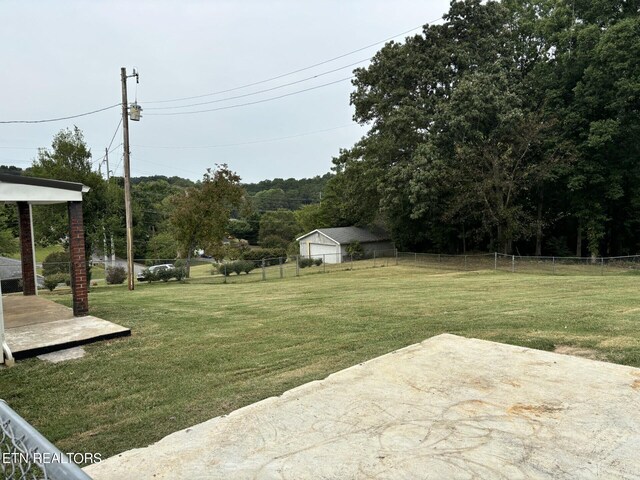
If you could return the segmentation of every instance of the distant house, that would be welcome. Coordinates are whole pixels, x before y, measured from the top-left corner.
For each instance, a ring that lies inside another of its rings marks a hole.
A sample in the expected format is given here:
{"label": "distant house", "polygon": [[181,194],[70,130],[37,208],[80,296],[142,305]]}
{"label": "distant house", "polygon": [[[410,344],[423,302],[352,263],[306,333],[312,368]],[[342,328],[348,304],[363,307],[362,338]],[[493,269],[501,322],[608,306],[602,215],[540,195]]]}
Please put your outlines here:
{"label": "distant house", "polygon": [[365,256],[373,256],[375,251],[380,256],[390,254],[396,247],[387,234],[381,233],[374,233],[362,228],[352,226],[350,227],[324,228],[314,230],[295,239],[300,243],[300,256],[311,258],[321,258],[326,263],[342,263],[348,257],[347,248],[352,242],[357,242],[362,246]]}

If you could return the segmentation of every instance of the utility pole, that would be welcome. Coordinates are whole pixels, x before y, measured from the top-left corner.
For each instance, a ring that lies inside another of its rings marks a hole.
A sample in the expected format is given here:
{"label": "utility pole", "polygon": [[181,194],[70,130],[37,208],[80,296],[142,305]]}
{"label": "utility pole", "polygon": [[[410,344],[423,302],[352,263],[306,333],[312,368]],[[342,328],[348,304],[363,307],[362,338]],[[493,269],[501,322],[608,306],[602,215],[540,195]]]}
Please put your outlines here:
{"label": "utility pole", "polygon": [[[126,68],[122,66],[121,71],[122,95],[122,118],[123,134],[124,156],[124,179],[125,201],[126,230],[127,250],[128,290],[134,290],[134,275],[133,252],[133,241],[132,218],[130,182],[130,160],[129,141],[128,118],[127,79]],[[134,69],[133,76],[137,76]]]}
{"label": "utility pole", "polygon": [[109,162],[108,153],[109,155],[108,148],[105,148],[105,154],[106,170],[106,174],[107,182],[108,182],[110,178]]}

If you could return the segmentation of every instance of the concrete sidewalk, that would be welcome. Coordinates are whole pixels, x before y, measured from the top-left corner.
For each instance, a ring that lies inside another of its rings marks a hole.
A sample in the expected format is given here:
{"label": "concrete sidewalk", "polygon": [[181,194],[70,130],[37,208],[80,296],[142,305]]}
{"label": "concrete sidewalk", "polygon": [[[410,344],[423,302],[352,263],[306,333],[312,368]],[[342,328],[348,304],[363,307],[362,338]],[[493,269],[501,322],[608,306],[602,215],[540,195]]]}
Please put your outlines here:
{"label": "concrete sidewalk", "polygon": [[640,477],[640,369],[450,335],[441,335],[334,374],[322,381],[312,382],[284,393],[168,436],[150,447],[128,451],[84,469],[96,480],[133,479],[438,479],[446,478],[563,479],[629,479]]}

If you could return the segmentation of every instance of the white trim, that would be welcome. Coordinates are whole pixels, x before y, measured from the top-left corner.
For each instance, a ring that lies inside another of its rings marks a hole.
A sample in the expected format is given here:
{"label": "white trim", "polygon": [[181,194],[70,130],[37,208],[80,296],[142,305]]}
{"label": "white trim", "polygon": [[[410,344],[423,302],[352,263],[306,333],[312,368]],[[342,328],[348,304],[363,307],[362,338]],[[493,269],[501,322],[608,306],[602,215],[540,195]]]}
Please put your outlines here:
{"label": "white trim", "polygon": [[0,202],[17,202],[21,201],[28,202],[32,204],[48,204],[63,203],[71,201],[82,202],[82,191],[74,191],[56,188],[32,185],[5,183],[0,181]]}
{"label": "white trim", "polygon": [[341,246],[342,244],[334,239],[330,237],[318,229],[317,229],[310,232],[300,237],[296,238],[296,241],[300,241],[302,239],[315,233],[319,233],[321,235],[334,242],[336,245]]}
{"label": "white trim", "polygon": [[38,282],[36,264],[36,256],[34,236],[33,216],[32,211],[32,206],[29,202],[29,209],[30,231],[31,236],[32,258],[33,274],[34,278],[35,294],[37,297],[38,293]]}

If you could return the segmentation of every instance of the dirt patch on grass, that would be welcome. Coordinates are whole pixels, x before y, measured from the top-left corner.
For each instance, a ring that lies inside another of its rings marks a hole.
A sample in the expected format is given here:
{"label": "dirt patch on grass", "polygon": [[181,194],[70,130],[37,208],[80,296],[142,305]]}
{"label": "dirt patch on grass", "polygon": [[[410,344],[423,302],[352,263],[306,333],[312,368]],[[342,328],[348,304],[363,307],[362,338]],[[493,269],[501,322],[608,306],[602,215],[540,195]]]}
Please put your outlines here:
{"label": "dirt patch on grass", "polygon": [[632,384],[632,388],[635,390],[640,390],[640,380],[635,380]]}
{"label": "dirt patch on grass", "polygon": [[553,349],[554,353],[557,353],[567,355],[577,356],[594,360],[606,360],[606,357],[601,353],[596,350],[583,347],[578,347],[566,345],[558,345]]}

